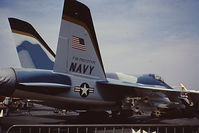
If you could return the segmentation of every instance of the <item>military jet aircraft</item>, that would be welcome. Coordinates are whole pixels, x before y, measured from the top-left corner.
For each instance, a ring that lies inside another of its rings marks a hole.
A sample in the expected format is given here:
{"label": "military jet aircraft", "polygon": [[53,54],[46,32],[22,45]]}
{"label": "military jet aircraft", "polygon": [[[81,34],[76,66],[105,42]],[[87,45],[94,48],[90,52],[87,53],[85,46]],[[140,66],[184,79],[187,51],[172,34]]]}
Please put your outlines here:
{"label": "military jet aircraft", "polygon": [[[164,82],[158,75],[150,74],[139,76],[133,76],[120,73],[105,73],[91,16],[89,8],[85,5],[75,0],[66,0],[64,3],[64,7],[62,17],[58,43],[56,54],[54,53],[33,27],[27,22],[14,18],[9,18],[11,29],[15,35],[16,47],[22,68],[14,68],[0,69],[0,95],[32,99],[41,100],[43,104],[53,107],[60,108],[65,108],[79,112],[85,111],[89,114],[96,114],[110,110],[113,116],[118,115],[128,117],[136,113],[150,112],[154,116],[159,117],[167,115],[174,111],[179,111],[185,108],[185,106],[179,98],[182,92],[181,90],[175,90]],[[193,92],[185,91],[195,96],[199,94],[198,92]]]}

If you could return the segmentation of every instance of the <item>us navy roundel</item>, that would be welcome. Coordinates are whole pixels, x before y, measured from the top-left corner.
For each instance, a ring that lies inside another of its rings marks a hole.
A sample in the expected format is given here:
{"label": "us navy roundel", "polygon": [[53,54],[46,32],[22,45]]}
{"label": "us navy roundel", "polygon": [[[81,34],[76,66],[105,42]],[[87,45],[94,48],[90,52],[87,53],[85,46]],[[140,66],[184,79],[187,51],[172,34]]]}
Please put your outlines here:
{"label": "us navy roundel", "polygon": [[89,88],[91,87],[86,83],[82,83],[79,87],[77,85],[74,89],[75,92],[79,92],[80,94],[80,96],[85,97],[86,97],[90,94],[88,93],[94,93],[94,89],[93,88]]}

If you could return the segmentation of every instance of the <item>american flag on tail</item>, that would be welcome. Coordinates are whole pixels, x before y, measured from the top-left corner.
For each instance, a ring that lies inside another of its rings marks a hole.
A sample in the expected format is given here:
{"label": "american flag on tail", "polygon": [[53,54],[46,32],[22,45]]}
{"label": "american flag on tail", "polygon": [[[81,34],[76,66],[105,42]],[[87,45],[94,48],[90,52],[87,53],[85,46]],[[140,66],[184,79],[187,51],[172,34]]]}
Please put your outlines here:
{"label": "american flag on tail", "polygon": [[84,41],[85,40],[81,38],[76,36],[72,36],[72,48],[77,49],[82,51],[86,51],[86,47]]}

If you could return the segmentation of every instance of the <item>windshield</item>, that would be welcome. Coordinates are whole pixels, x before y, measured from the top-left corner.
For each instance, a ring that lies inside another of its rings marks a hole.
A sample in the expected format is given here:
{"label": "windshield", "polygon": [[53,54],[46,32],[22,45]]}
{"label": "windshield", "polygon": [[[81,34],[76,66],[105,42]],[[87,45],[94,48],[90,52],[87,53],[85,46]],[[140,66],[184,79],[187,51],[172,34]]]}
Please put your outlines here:
{"label": "windshield", "polygon": [[164,79],[160,76],[153,74],[149,74],[149,76],[153,77],[155,79],[160,81],[164,83]]}

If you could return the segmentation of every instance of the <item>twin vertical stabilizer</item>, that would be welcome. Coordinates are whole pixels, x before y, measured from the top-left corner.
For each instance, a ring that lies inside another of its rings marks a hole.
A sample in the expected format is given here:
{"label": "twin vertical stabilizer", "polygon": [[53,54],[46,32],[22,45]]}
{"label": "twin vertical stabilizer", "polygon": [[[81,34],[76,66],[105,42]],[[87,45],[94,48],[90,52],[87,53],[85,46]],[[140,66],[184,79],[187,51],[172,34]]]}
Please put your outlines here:
{"label": "twin vertical stabilizer", "polygon": [[[56,57],[52,50],[48,46],[33,27],[28,23],[24,21],[17,19],[13,18],[9,18],[10,23],[12,31],[17,37],[16,42],[16,46],[17,50],[22,66],[26,68],[49,69],[54,69],[55,72],[67,73],[73,75],[80,77],[85,77],[97,79],[105,79],[105,74],[101,57],[99,49],[91,16],[90,12],[88,7],[81,3],[77,1],[73,0],[65,0],[64,6],[59,36]],[[53,60],[55,57],[55,62]]]}
{"label": "twin vertical stabilizer", "polygon": [[21,64],[22,67],[24,68],[28,68],[45,69],[52,70],[54,65],[54,61],[55,55],[54,53],[47,44],[42,38],[39,34],[33,27],[32,25],[24,21],[14,18],[9,18],[9,21],[11,29],[15,39],[16,48]]}
{"label": "twin vertical stabilizer", "polygon": [[92,20],[90,12],[88,8],[88,7],[81,3],[73,0],[69,0],[65,1],[64,6],[60,30],[57,50],[56,55],[55,63],[54,67],[54,71],[58,72],[67,73],[78,76],[86,76],[92,78],[98,78],[103,79],[105,78],[105,74],[99,49],[96,37]]}

